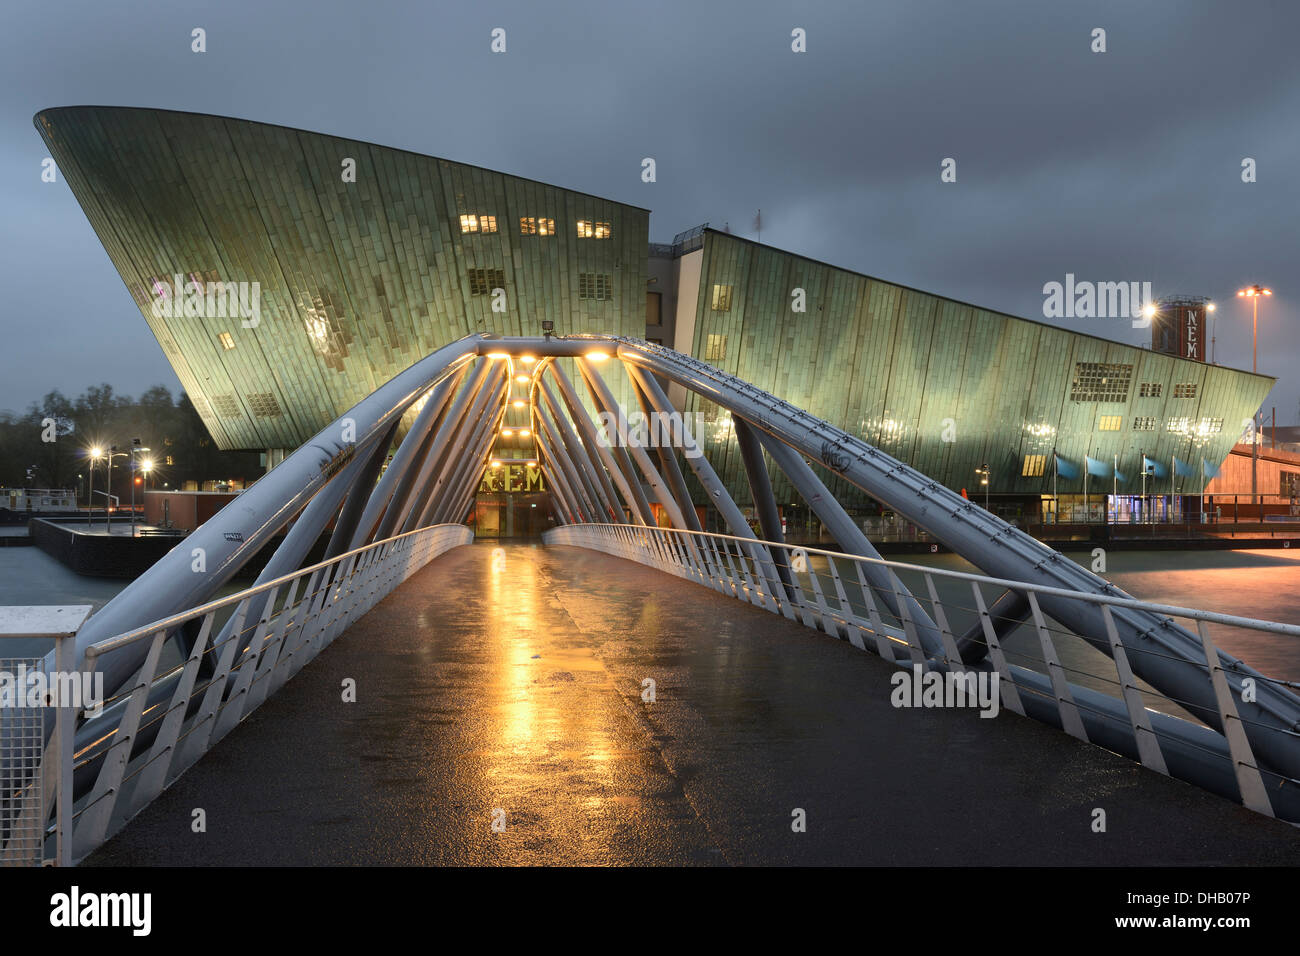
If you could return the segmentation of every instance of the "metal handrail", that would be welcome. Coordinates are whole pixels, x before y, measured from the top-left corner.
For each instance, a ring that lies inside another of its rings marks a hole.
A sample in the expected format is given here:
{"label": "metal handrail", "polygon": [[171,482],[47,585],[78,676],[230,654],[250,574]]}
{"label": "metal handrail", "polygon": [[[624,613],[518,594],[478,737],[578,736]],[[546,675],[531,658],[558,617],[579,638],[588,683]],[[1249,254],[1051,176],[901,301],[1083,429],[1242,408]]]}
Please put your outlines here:
{"label": "metal handrail", "polygon": [[301,577],[405,538],[440,527],[464,527],[457,522],[427,526],[387,538],[341,554],[335,557],[267,581],[262,584],[178,613],[97,643],[86,648],[85,657],[89,660],[184,623],[196,617],[204,615],[266,592]]}
{"label": "metal handrail", "polygon": [[696,536],[734,541],[750,547],[756,544],[836,558],[999,586],[1011,589],[1036,592],[1093,603],[1151,611],[1178,617],[1258,630],[1300,638],[1300,626],[1238,616],[1103,594],[1077,591],[959,571],[928,567],[799,545],[737,536],[729,534],[615,524],[582,523],[583,528],[627,528],[654,533]]}

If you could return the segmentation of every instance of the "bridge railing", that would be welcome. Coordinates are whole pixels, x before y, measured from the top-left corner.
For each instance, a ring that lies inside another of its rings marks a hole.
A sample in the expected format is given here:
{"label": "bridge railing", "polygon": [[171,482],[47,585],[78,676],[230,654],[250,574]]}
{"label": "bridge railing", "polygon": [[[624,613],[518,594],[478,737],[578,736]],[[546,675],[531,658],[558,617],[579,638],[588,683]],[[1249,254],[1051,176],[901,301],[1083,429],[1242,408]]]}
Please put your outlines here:
{"label": "bridge railing", "polygon": [[[80,860],[106,841],[366,611],[436,556],[473,540],[472,530],[461,524],[440,524],[394,536],[94,644],[87,649],[83,674],[91,680],[100,661],[111,652],[142,642],[148,646],[142,667],[117,695],[97,702],[98,715],[83,712],[70,758],[59,759],[52,743],[32,754],[32,742],[45,740],[39,732],[1,735],[0,767],[18,768],[0,780],[22,782],[0,796],[0,866]],[[59,790],[73,793],[71,813],[54,805]],[[49,826],[52,816],[68,820],[56,831]]]}
{"label": "bridge railing", "polygon": [[[547,544],[578,546],[625,558],[693,581],[849,642],[902,667],[964,675],[995,674],[1000,707],[1053,725],[1077,737],[1138,760],[1149,769],[1190,781],[1263,813],[1300,823],[1299,782],[1259,762],[1250,743],[1210,627],[1223,645],[1260,649],[1261,638],[1300,639],[1300,627],[1098,593],[1084,593],[937,567],[929,567],[737,536],[628,525],[572,524],[547,531]],[[1220,731],[1209,725],[1198,705],[1163,694],[1134,676],[1132,662],[1139,654],[1166,655],[1158,627],[1146,634],[1141,648],[1126,648],[1117,635],[1112,614],[1131,607],[1182,622],[1199,636],[1204,652],[1203,677],[1213,688]],[[1042,613],[1040,595],[1100,606],[1108,633],[1105,647]],[[939,632],[942,651],[927,650],[906,598],[914,594]],[[1300,728],[1292,727],[1286,745],[1300,748]],[[1294,690],[1296,683],[1268,677],[1258,678]],[[891,586],[880,586],[882,567]],[[1240,662],[1229,656],[1228,670]]]}

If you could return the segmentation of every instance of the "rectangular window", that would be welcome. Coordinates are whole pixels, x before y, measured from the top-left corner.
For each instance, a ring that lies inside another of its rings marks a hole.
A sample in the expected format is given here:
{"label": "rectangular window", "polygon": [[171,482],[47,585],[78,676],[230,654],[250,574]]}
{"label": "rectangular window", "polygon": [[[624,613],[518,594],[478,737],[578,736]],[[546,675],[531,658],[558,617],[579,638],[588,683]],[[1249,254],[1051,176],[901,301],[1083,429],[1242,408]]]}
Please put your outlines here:
{"label": "rectangular window", "polygon": [[1081,362],[1075,364],[1075,372],[1070,397],[1070,401],[1111,402],[1123,402],[1127,400],[1133,369],[1132,365]]}
{"label": "rectangular window", "polygon": [[1293,497],[1300,496],[1300,472],[1293,472],[1284,470],[1280,472],[1280,485],[1279,494],[1285,497]]}
{"label": "rectangular window", "polygon": [[497,233],[497,224],[495,216],[484,215],[480,217],[480,231],[484,233]]}
{"label": "rectangular window", "polygon": [[233,350],[235,347],[235,343],[230,333],[226,332],[223,332],[218,335],[219,342],[224,350]]}
{"label": "rectangular window", "polygon": [[611,225],[607,222],[595,222],[594,238],[599,239],[612,239]]}
{"label": "rectangular window", "polygon": [[715,363],[725,360],[727,339],[726,334],[707,334],[704,360],[708,362]]}
{"label": "rectangular window", "polygon": [[1174,385],[1173,396],[1176,399],[1190,399],[1196,397],[1197,387],[1196,383],[1179,383]]}
{"label": "rectangular window", "polygon": [[165,456],[164,463],[167,466],[174,466],[174,460],[173,456]]}
{"label": "rectangular window", "polygon": [[733,287],[729,285],[714,284],[712,291],[712,309],[715,311],[726,312],[731,310],[731,304]]}
{"label": "rectangular window", "polygon": [[479,231],[478,215],[470,214],[460,214],[460,224],[462,233],[473,233]]}
{"label": "rectangular window", "polygon": [[1041,477],[1045,469],[1046,455],[1036,455],[1030,454],[1024,456],[1024,460],[1022,470],[1022,477]]}
{"label": "rectangular window", "polygon": [[580,273],[579,278],[579,299],[607,300],[612,298],[612,278],[609,274],[587,273]]}
{"label": "rectangular window", "polygon": [[592,238],[594,231],[594,225],[592,221],[584,220],[578,220],[576,224],[577,226],[577,234],[578,238]]}
{"label": "rectangular window", "polygon": [[1118,431],[1121,429],[1122,417],[1117,415],[1109,415],[1107,416],[1101,416],[1098,421],[1098,431]]}
{"label": "rectangular window", "polygon": [[1163,388],[1163,383],[1141,383],[1139,393],[1140,397],[1161,397]]}
{"label": "rectangular window", "polygon": [[520,217],[520,234],[527,235],[554,236],[554,219],[533,217]]}
{"label": "rectangular window", "polygon": [[1187,433],[1189,429],[1189,419],[1186,417],[1175,417],[1167,420],[1166,427],[1166,431],[1174,433],[1183,434]]}
{"label": "rectangular window", "polygon": [[1142,431],[1153,431],[1156,429],[1157,421],[1155,417],[1151,416],[1140,416],[1133,419],[1133,430]]}
{"label": "rectangular window", "polygon": [[505,288],[504,271],[500,269],[469,269],[468,273],[471,295],[475,296],[489,294],[494,288]]}
{"label": "rectangular window", "polygon": [[1215,418],[1205,417],[1200,420],[1198,431],[1203,435],[1216,434],[1221,433],[1223,426],[1223,418],[1219,417]]}

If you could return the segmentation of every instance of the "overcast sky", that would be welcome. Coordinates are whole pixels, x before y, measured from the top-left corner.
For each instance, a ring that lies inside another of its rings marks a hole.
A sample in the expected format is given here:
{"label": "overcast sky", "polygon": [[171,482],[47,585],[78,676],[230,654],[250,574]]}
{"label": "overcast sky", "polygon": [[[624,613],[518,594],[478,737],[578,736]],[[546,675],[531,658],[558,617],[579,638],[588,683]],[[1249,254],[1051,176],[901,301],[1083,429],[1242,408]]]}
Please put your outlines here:
{"label": "overcast sky", "polygon": [[[1300,4],[1252,2],[844,2],[539,0],[447,3],[386,0],[77,1],[6,4],[0,15],[0,254],[0,408],[18,411],[53,387],[73,395],[102,380],[135,395],[154,383],[180,386],[65,182],[40,182],[44,146],[30,120],[43,107],[92,104],[173,108],[279,123],[445,157],[649,207],[655,242],[704,221],[752,237],[755,210],[762,207],[762,241],[868,274],[1041,321],[1044,285],[1068,274],[1092,281],[1151,281],[1155,294],[1206,294],[1218,300],[1217,361],[1250,368],[1250,313],[1234,290],[1257,280],[1276,290],[1261,312],[1260,371],[1280,378],[1264,409],[1277,405],[1279,425],[1297,422],[1300,282],[1300,72],[1295,53]],[[1150,337],[1125,319],[1059,323],[1135,345]],[[207,53],[189,51],[193,27],[207,30]],[[641,182],[641,159],[657,160],[657,183]],[[507,53],[489,51],[494,27],[506,29]],[[807,53],[791,52],[791,30],[807,30]],[[940,162],[957,160],[957,182],[940,182]],[[1106,29],[1106,53],[1091,52],[1093,29]],[[1245,157],[1257,162],[1257,183],[1241,182]]]}

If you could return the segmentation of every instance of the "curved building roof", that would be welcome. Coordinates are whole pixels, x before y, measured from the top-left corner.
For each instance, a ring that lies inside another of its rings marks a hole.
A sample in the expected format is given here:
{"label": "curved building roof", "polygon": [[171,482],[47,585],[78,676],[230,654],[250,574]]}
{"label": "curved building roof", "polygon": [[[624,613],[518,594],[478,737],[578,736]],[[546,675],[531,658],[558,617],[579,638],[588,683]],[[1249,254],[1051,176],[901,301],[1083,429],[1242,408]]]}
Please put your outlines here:
{"label": "curved building roof", "polygon": [[221,448],[294,448],[382,383],[443,344],[474,331],[535,335],[541,318],[552,318],[560,331],[644,335],[648,213],[645,209],[447,160],[337,137],[250,121],[176,111],[114,107],[69,107],[40,111],[34,123],[208,428]]}

